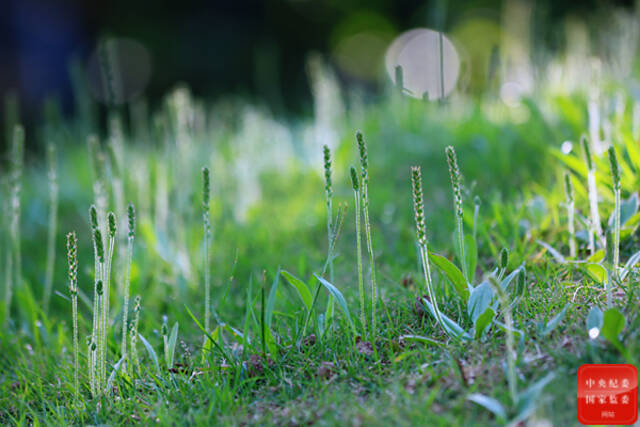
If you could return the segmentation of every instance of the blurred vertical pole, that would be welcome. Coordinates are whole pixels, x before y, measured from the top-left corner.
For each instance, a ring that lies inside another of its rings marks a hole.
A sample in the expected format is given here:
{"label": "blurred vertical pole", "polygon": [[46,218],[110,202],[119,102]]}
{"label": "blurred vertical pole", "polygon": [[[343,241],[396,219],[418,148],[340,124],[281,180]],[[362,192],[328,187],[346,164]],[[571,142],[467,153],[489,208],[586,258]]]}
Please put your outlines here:
{"label": "blurred vertical pole", "polygon": [[433,9],[431,20],[432,27],[438,31],[438,49],[439,53],[438,57],[439,61],[440,87],[440,94],[439,92],[440,103],[444,103],[445,94],[444,89],[444,59],[443,54],[444,32],[446,20],[447,0],[437,0]]}

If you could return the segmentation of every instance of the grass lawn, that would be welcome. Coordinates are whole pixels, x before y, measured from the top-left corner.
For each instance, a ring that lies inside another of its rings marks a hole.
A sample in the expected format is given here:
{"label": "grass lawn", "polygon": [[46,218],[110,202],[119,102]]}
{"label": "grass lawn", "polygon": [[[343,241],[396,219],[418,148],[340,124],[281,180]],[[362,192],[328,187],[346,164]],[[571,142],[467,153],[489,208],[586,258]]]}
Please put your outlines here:
{"label": "grass lawn", "polygon": [[[531,425],[576,425],[576,372],[583,363],[639,363],[638,248],[640,153],[633,96],[621,91],[624,108],[602,115],[610,126],[615,156],[589,139],[579,142],[589,126],[585,94],[540,94],[510,108],[499,100],[452,100],[440,106],[393,94],[349,106],[342,115],[291,122],[279,121],[257,107],[228,103],[206,104],[179,87],[147,118],[125,109],[111,111],[102,133],[93,116],[79,114],[71,120],[46,119],[37,131],[7,124],[12,140],[2,168],[0,259],[3,302],[0,314],[0,423],[12,425],[127,424],[196,425],[220,424],[317,425],[500,425],[527,421]],[[324,155],[320,135],[325,135],[329,150]],[[584,142],[592,151],[587,162]]]}

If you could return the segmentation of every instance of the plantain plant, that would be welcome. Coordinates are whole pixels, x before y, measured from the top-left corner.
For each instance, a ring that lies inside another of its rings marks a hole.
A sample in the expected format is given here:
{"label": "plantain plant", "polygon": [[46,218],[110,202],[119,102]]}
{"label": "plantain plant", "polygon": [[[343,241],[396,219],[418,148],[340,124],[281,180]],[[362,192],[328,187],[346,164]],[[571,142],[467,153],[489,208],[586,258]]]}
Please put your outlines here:
{"label": "plantain plant", "polygon": [[367,245],[367,251],[369,256],[369,260],[371,280],[371,334],[375,337],[376,329],[376,305],[378,297],[378,293],[376,280],[375,259],[372,238],[369,211],[368,180],[369,180],[368,169],[368,159],[367,146],[362,133],[359,131],[355,133],[360,156],[361,168],[361,190],[364,227]]}
{"label": "plantain plant", "polygon": [[78,293],[77,272],[78,268],[77,249],[77,237],[75,231],[67,234],[67,254],[68,264],[69,290],[72,302],[73,341],[74,353],[74,392],[77,400],[79,396],[79,360],[78,337]]}
{"label": "plantain plant", "polygon": [[365,295],[363,275],[362,255],[361,244],[361,198],[359,178],[355,167],[351,166],[350,169],[350,174],[352,186],[354,193],[355,214],[356,236],[356,257],[357,263],[358,283],[360,307],[360,318],[363,335],[366,335],[366,318]]}

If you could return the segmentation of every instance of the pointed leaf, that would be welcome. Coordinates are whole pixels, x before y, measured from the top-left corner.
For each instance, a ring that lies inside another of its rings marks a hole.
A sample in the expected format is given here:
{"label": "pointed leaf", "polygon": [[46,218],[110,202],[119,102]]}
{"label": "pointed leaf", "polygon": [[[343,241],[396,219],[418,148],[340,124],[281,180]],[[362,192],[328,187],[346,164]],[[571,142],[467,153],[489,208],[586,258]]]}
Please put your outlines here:
{"label": "pointed leaf", "polygon": [[507,415],[505,410],[503,406],[500,402],[495,399],[479,393],[474,393],[468,396],[467,395],[467,400],[475,403],[483,407],[491,412],[496,416],[501,419],[506,420]]}
{"label": "pointed leaf", "polygon": [[172,328],[169,338],[168,343],[168,353],[169,359],[167,362],[168,368],[173,368],[173,363],[178,334],[179,325],[177,321]]}
{"label": "pointed leaf", "polygon": [[485,281],[471,291],[467,306],[469,316],[474,324],[480,315],[484,313],[490,305],[494,296],[494,292],[489,282]]}
{"label": "pointed leaf", "polygon": [[619,336],[625,326],[626,321],[624,316],[618,309],[614,308],[610,308],[604,312],[601,333],[606,339],[613,343],[619,343]]}
{"label": "pointed leaf", "polygon": [[[458,323],[451,319],[441,312],[439,312],[440,317],[443,322],[442,326],[449,334],[459,338],[471,339],[471,337]],[[433,306],[429,301],[422,297],[421,301],[428,309],[436,321],[438,319],[437,315]]]}
{"label": "pointed leaf", "polygon": [[569,307],[568,303],[563,309],[546,324],[545,328],[542,333],[543,336],[546,336],[550,334],[560,323],[564,318]]}
{"label": "pointed leaf", "polygon": [[151,345],[149,343],[139,332],[138,336],[145,347],[155,366],[158,374],[159,375],[161,374],[160,367],[159,365],[157,356]]}
{"label": "pointed leaf", "polygon": [[492,322],[495,317],[495,311],[491,307],[487,307],[485,311],[476,319],[474,326],[475,331],[474,338],[479,339],[484,331]]}
{"label": "pointed leaf", "polygon": [[351,327],[353,332],[356,333],[355,326],[350,315],[346,301],[342,293],[333,285],[323,278],[319,276],[314,273],[314,275],[320,282],[330,293],[334,297],[344,314]]}
{"label": "pointed leaf", "polygon": [[313,299],[310,291],[306,284],[302,281],[287,271],[283,270],[280,272],[287,280],[296,290],[301,300],[308,311],[310,311]]}
{"label": "pointed leaf", "polygon": [[429,251],[429,258],[430,262],[440,269],[446,275],[460,297],[466,302],[469,297],[469,291],[467,283],[462,272],[452,263],[447,258]]}
{"label": "pointed leaf", "polygon": [[265,320],[267,327],[271,327],[273,312],[275,306],[275,302],[277,294],[277,291],[279,280],[281,270],[278,268],[271,288],[269,294],[267,301],[265,313]]}

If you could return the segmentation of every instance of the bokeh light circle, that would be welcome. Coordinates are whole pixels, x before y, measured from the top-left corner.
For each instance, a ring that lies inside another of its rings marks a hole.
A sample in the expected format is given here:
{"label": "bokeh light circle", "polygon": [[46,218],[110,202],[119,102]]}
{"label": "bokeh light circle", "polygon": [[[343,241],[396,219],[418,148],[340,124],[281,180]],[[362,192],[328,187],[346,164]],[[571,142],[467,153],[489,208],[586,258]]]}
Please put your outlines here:
{"label": "bokeh light circle", "polygon": [[403,89],[404,93],[422,100],[426,96],[430,100],[436,100],[448,95],[455,89],[460,72],[460,60],[459,55],[453,43],[445,35],[430,29],[420,28],[407,31],[398,36],[391,44],[387,50],[385,57],[385,67],[390,78],[396,86],[396,69],[399,65],[402,69]]}

